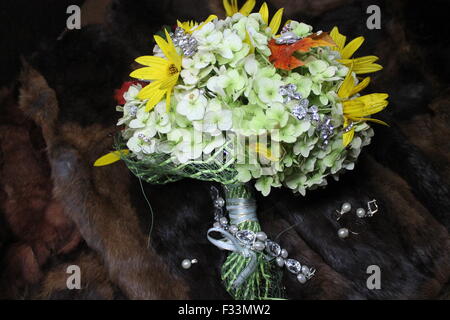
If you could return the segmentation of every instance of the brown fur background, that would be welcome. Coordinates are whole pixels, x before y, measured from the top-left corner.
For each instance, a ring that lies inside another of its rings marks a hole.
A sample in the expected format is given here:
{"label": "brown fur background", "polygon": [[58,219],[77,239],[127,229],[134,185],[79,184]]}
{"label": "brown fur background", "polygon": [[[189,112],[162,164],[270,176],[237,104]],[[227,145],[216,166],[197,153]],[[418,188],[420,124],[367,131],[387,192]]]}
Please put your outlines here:
{"label": "brown fur background", "polygon": [[[11,49],[2,57],[10,68],[1,83],[0,148],[0,299],[229,299],[219,280],[220,266],[226,256],[206,241],[205,233],[212,221],[212,206],[208,183],[186,180],[164,186],[143,185],[155,213],[154,229],[149,240],[150,215],[138,182],[122,163],[102,168],[93,168],[92,163],[111,148],[117,116],[113,95],[132,68],[132,59],[149,51],[151,35],[164,24],[173,24],[176,18],[202,19],[212,12],[223,14],[220,1],[167,0],[107,1],[83,1],[83,28],[78,31],[64,31],[66,1],[49,1],[49,11],[43,13],[57,18],[31,20],[31,27],[6,39]],[[345,174],[339,182],[300,198],[283,189],[274,191],[268,198],[258,197],[259,216],[265,230],[273,237],[288,229],[278,239],[294,258],[317,268],[317,275],[303,287],[288,273],[283,279],[289,299],[432,299],[448,297],[450,270],[449,117],[448,64],[449,42],[433,31],[440,30],[438,12],[425,6],[412,8],[407,1],[298,0],[294,1],[268,0],[271,11],[284,5],[287,17],[302,20],[326,31],[338,24],[342,32],[352,37],[363,34],[367,39],[361,54],[377,53],[386,69],[374,76],[372,90],[391,93],[391,106],[381,117],[391,124],[390,128],[377,127],[374,142],[363,154],[355,170]],[[339,226],[331,215],[346,200],[359,207],[374,197],[380,203],[380,214],[362,222],[350,217],[343,222],[361,234],[343,241],[335,236]],[[382,8],[383,30],[370,31],[365,26],[366,6],[377,3]],[[382,290],[368,290],[366,268],[373,263],[382,268]],[[82,290],[67,290],[68,265],[79,265],[82,271]],[[6,30],[30,17],[18,15],[19,1],[9,3]],[[197,258],[199,263],[186,271],[179,266],[184,258]]]}

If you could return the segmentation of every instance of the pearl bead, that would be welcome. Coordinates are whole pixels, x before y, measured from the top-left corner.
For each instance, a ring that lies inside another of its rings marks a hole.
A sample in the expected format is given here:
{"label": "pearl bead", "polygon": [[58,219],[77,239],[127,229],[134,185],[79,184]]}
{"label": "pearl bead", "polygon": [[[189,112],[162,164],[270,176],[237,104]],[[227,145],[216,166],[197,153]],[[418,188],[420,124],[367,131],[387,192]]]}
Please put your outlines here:
{"label": "pearl bead", "polygon": [[214,228],[220,228],[221,226],[219,222],[215,222],[213,225]]}
{"label": "pearl bead", "polygon": [[228,230],[230,230],[228,231],[232,234],[234,234],[239,230],[237,226],[235,225],[231,225]]}
{"label": "pearl bead", "polygon": [[265,241],[267,238],[267,236],[265,232],[259,231],[261,232],[257,232],[256,234],[256,238],[261,241]]}
{"label": "pearl bead", "polygon": [[366,213],[365,209],[361,208],[358,208],[356,211],[356,215],[360,218],[361,218],[365,217]]}
{"label": "pearl bead", "polygon": [[256,250],[260,251],[264,250],[265,246],[265,244],[263,242],[257,241],[253,244],[253,248]]}
{"label": "pearl bead", "polygon": [[341,211],[344,213],[346,213],[350,211],[351,209],[351,204],[347,202],[343,204],[341,208]]}
{"label": "pearl bead", "polygon": [[338,230],[338,236],[343,239],[348,237],[349,235],[349,230],[346,228],[342,228]]}
{"label": "pearl bead", "polygon": [[222,198],[220,197],[215,200],[215,205],[216,207],[220,207],[220,208],[224,206],[225,204],[225,200]]}
{"label": "pearl bead", "polygon": [[281,254],[282,259],[283,258],[287,258],[288,256],[288,251],[284,249],[282,249]]}
{"label": "pearl bead", "polygon": [[227,218],[223,217],[219,219],[220,224],[225,225],[229,222],[228,221]]}
{"label": "pearl bead", "polygon": [[303,265],[301,269],[302,274],[306,275],[310,273],[310,270],[307,266]]}
{"label": "pearl bead", "polygon": [[184,269],[188,269],[190,268],[192,264],[191,260],[187,259],[184,259],[181,264]]}
{"label": "pearl bead", "polygon": [[285,262],[283,258],[279,257],[277,257],[276,260],[276,262],[279,267],[283,267]]}
{"label": "pearl bead", "polygon": [[307,279],[306,279],[305,275],[301,274],[298,274],[297,277],[298,281],[303,284],[306,283]]}

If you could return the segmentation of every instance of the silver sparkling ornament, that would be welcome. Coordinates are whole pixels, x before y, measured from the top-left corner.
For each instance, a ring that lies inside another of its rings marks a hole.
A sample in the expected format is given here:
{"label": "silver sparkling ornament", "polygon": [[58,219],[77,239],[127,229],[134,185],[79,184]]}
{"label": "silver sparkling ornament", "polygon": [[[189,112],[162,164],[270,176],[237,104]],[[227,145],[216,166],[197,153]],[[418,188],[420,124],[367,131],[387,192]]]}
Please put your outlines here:
{"label": "silver sparkling ornament", "polygon": [[267,240],[266,243],[266,250],[269,254],[270,255],[274,257],[278,257],[281,253],[281,247],[277,243],[270,240]]}
{"label": "silver sparkling ornament", "polygon": [[253,231],[247,230],[242,230],[237,232],[236,231],[235,237],[241,242],[247,245],[249,245],[253,243],[256,237],[255,233]]}
{"label": "silver sparkling ornament", "polygon": [[288,251],[286,249],[282,249],[281,252],[281,257],[283,258],[287,258],[288,256]]}
{"label": "silver sparkling ornament", "polygon": [[307,114],[307,112],[306,108],[300,105],[296,105],[293,109],[292,112],[293,116],[295,116],[298,120],[302,120],[306,118]]}
{"label": "silver sparkling ornament", "polygon": [[185,32],[183,28],[177,27],[174,33],[172,35],[171,33],[172,40],[175,46],[180,47],[183,52],[184,56],[188,57],[192,57],[198,50],[198,43],[196,39],[191,35]]}
{"label": "silver sparkling ornament", "polygon": [[329,138],[334,134],[334,127],[331,122],[331,118],[327,117],[323,117],[325,118],[319,124],[317,128],[317,129],[322,140],[323,146],[325,147],[327,146],[329,142]]}
{"label": "silver sparkling ornament", "polygon": [[301,39],[303,39],[294,33],[290,31],[287,31],[283,33],[275,40],[277,45],[278,43],[279,45],[284,44],[291,44],[295,43]]}
{"label": "silver sparkling ornament", "polygon": [[350,131],[354,126],[354,123],[352,122],[346,127],[345,127],[343,131],[346,133]]}
{"label": "silver sparkling ornament", "polygon": [[300,263],[296,260],[292,259],[289,259],[285,260],[285,263],[287,270],[294,274],[299,274],[301,271],[301,267],[302,267]]}

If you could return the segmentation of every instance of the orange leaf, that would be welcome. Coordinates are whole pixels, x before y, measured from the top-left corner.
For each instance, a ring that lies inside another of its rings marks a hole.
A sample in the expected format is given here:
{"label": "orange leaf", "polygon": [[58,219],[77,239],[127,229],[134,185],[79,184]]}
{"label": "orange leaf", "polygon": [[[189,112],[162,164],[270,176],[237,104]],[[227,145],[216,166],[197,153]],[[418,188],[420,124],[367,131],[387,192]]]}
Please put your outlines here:
{"label": "orange leaf", "polygon": [[276,44],[275,40],[273,38],[269,43],[269,47],[271,50],[271,55],[269,58],[270,62],[272,62],[276,68],[286,70],[292,70],[305,64],[302,61],[294,57],[293,54],[296,50],[292,45],[280,45]]}
{"label": "orange leaf", "polygon": [[315,34],[308,37],[302,39],[292,44],[277,44],[274,38],[269,43],[269,47],[272,53],[269,59],[274,65],[276,68],[286,70],[292,70],[305,64],[301,61],[292,55],[296,52],[308,52],[310,48],[322,46],[335,46],[335,44],[331,38],[328,34],[323,32],[319,35]]}

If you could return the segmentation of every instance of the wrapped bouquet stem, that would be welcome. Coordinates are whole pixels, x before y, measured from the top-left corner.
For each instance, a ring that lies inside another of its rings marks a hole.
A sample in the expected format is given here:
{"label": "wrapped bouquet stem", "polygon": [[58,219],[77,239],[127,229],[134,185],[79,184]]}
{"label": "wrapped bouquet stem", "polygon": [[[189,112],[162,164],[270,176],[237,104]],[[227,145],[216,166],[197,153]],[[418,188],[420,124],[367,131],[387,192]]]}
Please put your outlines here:
{"label": "wrapped bouquet stem", "polygon": [[238,1],[223,0],[228,18],[222,19],[212,15],[202,23],[178,21],[177,28],[164,30],[154,37],[156,43],[152,54],[135,59],[142,67],[129,74],[137,80],[126,82],[117,95],[119,105],[116,109],[123,114],[117,123],[122,129],[114,151],[98,159],[94,165],[101,167],[122,159],[134,175],[149,183],[160,184],[187,178],[218,182],[224,186],[225,200],[215,193],[215,225],[206,232],[212,244],[229,252],[222,268],[221,276],[229,293],[237,299],[264,299],[282,297],[280,275],[283,268],[297,277],[300,285],[311,279],[315,271],[297,257],[293,258],[262,231],[256,213],[256,203],[249,188],[253,183],[256,190],[267,196],[272,188],[285,187],[304,196],[308,190],[326,186],[328,176],[338,180],[340,173],[353,168],[362,148],[370,143],[373,133],[369,122],[384,123],[370,117],[386,108],[388,95],[380,93],[362,94],[370,83],[370,78],[361,76],[382,69],[375,56],[354,57],[365,38],[359,37],[350,41],[335,28],[330,32],[314,31],[311,25],[291,20],[282,25],[283,8],[270,18],[267,4],[263,4],[258,12],[252,13],[256,1],[249,0],[239,10]]}
{"label": "wrapped bouquet stem", "polygon": [[[221,214],[217,215],[214,227],[207,232],[211,242],[219,247],[232,251],[228,256],[222,267],[222,278],[229,293],[236,299],[261,299],[278,298],[282,296],[282,291],[280,282],[281,276],[279,271],[273,265],[274,258],[266,255],[264,251],[267,236],[261,229],[256,212],[256,204],[249,186],[241,183],[241,184],[224,185],[226,209],[228,213],[229,220]],[[209,234],[215,231],[225,236],[223,240],[216,240],[210,237]],[[222,202],[219,197],[215,202],[219,213]]]}

